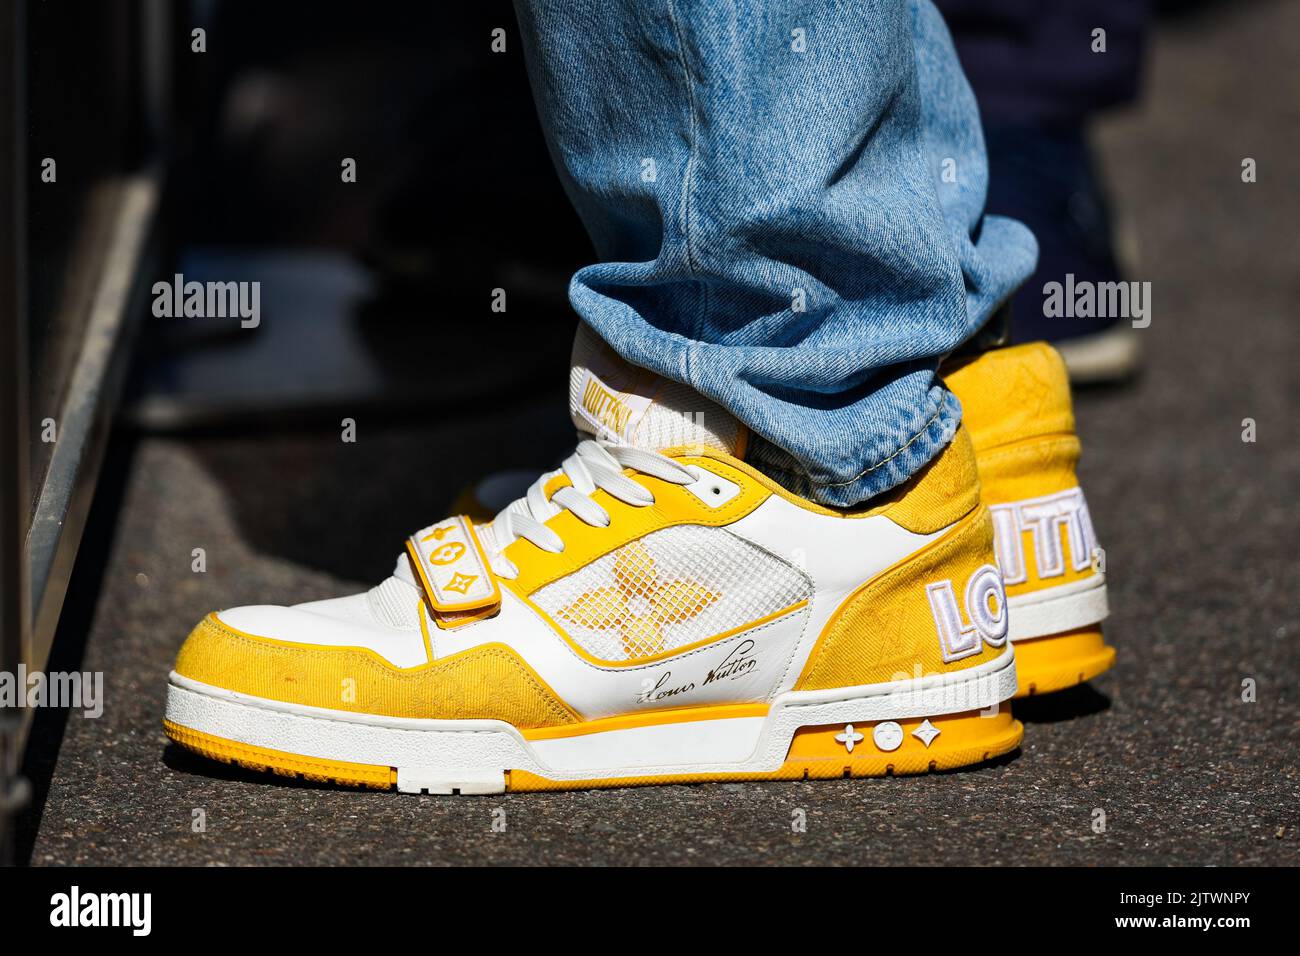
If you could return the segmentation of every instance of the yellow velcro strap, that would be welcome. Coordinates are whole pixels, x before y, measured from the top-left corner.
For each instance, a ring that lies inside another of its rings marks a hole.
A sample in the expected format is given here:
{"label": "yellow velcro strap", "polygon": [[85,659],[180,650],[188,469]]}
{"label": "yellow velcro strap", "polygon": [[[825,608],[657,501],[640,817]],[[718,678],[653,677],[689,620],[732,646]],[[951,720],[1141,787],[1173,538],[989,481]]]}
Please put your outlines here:
{"label": "yellow velcro strap", "polygon": [[477,618],[480,612],[495,608],[500,602],[499,586],[471,521],[464,516],[455,516],[420,531],[408,538],[407,547],[413,567],[422,583],[430,607],[439,615],[457,615],[461,612],[470,612]]}

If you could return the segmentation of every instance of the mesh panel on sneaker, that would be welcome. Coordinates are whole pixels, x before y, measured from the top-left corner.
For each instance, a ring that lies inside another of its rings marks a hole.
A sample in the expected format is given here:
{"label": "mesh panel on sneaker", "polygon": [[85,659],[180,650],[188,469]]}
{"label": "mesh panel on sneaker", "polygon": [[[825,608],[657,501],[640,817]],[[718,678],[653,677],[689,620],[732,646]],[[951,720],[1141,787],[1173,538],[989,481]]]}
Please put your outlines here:
{"label": "mesh panel on sneaker", "polygon": [[531,599],[557,621],[576,643],[598,660],[613,661],[637,660],[710,638],[784,609],[811,596],[811,582],[800,569],[721,528],[687,525],[655,531],[534,592]]}

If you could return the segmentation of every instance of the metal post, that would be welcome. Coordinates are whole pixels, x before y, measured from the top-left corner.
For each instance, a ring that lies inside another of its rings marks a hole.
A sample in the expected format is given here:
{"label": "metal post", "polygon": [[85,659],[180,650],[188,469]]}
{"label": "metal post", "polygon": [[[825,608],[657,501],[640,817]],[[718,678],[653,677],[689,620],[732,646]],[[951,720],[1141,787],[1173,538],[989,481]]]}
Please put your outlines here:
{"label": "metal post", "polygon": [[[25,541],[31,514],[28,467],[28,363],[26,281],[25,84],[26,19],[25,0],[15,0],[0,8],[0,161],[0,670],[15,674],[30,653],[29,585],[25,558]],[[22,801],[17,773],[21,754],[20,743],[25,710],[0,708],[0,864],[12,862],[11,816]]]}

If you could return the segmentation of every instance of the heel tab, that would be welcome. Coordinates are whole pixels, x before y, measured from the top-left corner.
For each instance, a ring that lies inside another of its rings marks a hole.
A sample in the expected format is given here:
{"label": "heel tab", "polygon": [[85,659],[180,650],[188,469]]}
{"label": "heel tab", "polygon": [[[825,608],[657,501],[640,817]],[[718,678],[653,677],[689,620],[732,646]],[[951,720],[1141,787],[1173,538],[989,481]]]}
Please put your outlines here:
{"label": "heel tab", "polygon": [[994,348],[974,354],[954,356],[941,365],[940,374],[946,380],[954,379],[964,371],[977,366],[981,373],[993,370],[1004,370],[1021,366],[1038,368],[1052,380],[1068,380],[1065,363],[1059,351],[1044,340]]}
{"label": "heel tab", "polygon": [[1046,342],[1034,342],[986,352],[980,355],[946,363],[940,371],[945,383],[961,402],[964,420],[976,450],[981,450],[1044,435],[1073,434],[1075,427],[1068,374],[1060,353]]}

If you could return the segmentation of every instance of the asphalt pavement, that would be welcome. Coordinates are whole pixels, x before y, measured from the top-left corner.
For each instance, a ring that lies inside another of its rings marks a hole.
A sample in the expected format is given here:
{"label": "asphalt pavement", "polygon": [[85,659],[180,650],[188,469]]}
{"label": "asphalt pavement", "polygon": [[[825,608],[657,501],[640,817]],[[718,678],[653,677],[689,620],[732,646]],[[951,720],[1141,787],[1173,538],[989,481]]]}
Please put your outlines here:
{"label": "asphalt pavement", "polygon": [[[461,482],[496,467],[548,465],[568,438],[560,379],[551,393],[488,409],[460,423],[359,423],[360,441],[343,445],[335,431],[169,438],[118,436],[97,508],[105,546],[83,552],[64,629],[62,660],[105,673],[108,701],[101,719],[41,715],[29,768],[39,797],[20,829],[20,847],[34,864],[716,864],[1294,864],[1300,861],[1300,560],[1300,444],[1297,440],[1300,274],[1300,5],[1279,0],[1219,5],[1158,30],[1142,106],[1108,121],[1099,136],[1107,176],[1138,246],[1137,279],[1152,281],[1152,325],[1141,331],[1145,371],[1131,386],[1078,394],[1083,483],[1107,558],[1113,614],[1106,629],[1120,656],[1114,671],[1082,688],[1016,708],[1027,729],[1021,752],[979,769],[920,777],[802,783],[721,784],[483,797],[418,797],[307,784],[206,762],[170,746],[160,729],[167,671],[187,630],[211,607],[310,600],[360,590],[387,574],[406,533],[442,511]],[[1257,160],[1258,182],[1241,182],[1245,157]],[[195,547],[205,548],[207,572],[190,570]],[[1241,440],[1247,418],[1255,420],[1256,442]],[[1257,687],[1254,703],[1241,699],[1247,678]],[[807,831],[791,829],[801,810]]]}

